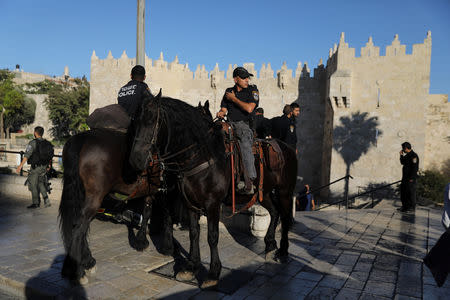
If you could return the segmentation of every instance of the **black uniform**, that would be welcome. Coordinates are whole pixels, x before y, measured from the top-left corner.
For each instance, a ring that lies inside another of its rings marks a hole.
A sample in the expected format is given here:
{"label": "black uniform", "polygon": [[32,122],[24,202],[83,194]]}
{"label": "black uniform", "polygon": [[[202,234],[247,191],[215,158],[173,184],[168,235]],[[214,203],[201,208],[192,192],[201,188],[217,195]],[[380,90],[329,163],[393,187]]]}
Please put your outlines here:
{"label": "black uniform", "polygon": [[247,182],[253,180],[257,177],[254,161],[254,157],[252,153],[253,136],[253,132],[250,126],[251,126],[253,116],[253,112],[249,113],[245,111],[233,102],[227,99],[226,98],[226,92],[230,92],[234,91],[236,97],[241,101],[247,103],[255,103],[257,108],[259,101],[259,93],[255,85],[250,85],[248,88],[238,91],[236,86],[227,89],[221,103],[221,108],[226,108],[228,111],[227,115],[233,126],[235,133],[238,138],[238,142],[241,150],[242,158],[245,167]]}
{"label": "black uniform", "polygon": [[259,101],[259,92],[256,85],[249,85],[249,87],[238,92],[236,86],[226,89],[224,96],[221,102],[221,107],[227,108],[228,112],[227,115],[230,121],[234,122],[243,121],[248,124],[250,123],[253,117],[253,113],[249,113],[241,109],[238,105],[231,101],[227,100],[225,94],[228,92],[234,91],[236,97],[241,101],[247,103],[254,103],[256,104],[255,108],[258,107]]}
{"label": "black uniform", "polygon": [[287,144],[292,146],[292,147],[296,148],[297,141],[296,130],[296,121],[295,117],[288,118],[285,114],[282,116],[276,117],[271,120],[272,126],[272,137],[279,139]]}
{"label": "black uniform", "polygon": [[417,174],[419,166],[419,156],[412,150],[405,155],[400,155],[400,161],[403,166],[402,171],[401,194],[402,207],[405,209],[414,209],[416,204],[416,188]]}
{"label": "black uniform", "polygon": [[149,93],[148,85],[144,82],[139,81],[135,80],[131,80],[124,86],[119,90],[118,97],[118,104],[122,106],[126,110],[129,115],[131,119],[135,119],[137,114],[138,110],[142,104],[142,102],[145,93]]}

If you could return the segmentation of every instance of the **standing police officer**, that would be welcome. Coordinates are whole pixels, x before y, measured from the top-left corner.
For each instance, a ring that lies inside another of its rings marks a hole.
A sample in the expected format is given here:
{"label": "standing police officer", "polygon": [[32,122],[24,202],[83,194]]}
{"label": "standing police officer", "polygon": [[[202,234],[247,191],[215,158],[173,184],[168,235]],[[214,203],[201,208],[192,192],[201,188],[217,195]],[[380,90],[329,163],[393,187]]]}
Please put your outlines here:
{"label": "standing police officer", "polygon": [[29,142],[26,148],[23,160],[17,168],[16,171],[19,175],[24,164],[28,161],[32,163],[27,180],[29,185],[29,188],[32,194],[32,204],[26,208],[32,209],[40,207],[40,200],[39,195],[42,194],[44,201],[45,208],[51,206],[50,202],[48,198],[47,191],[45,184],[46,178],[45,178],[48,165],[49,164],[41,165],[35,162],[32,156],[37,154],[37,150],[36,152],[38,141],[43,141],[44,128],[40,126],[36,126],[34,130],[34,137],[36,138]]}
{"label": "standing police officer", "polygon": [[250,127],[250,123],[252,118],[254,109],[258,106],[259,100],[259,92],[256,85],[249,85],[249,77],[254,75],[248,72],[244,67],[237,67],[233,72],[233,77],[235,84],[233,88],[227,88],[221,103],[221,108],[217,115],[218,118],[222,118],[226,115],[233,126],[237,135],[240,148],[242,153],[242,157],[246,172],[244,172],[245,182],[245,188],[239,192],[245,194],[253,194],[254,190],[253,182],[257,177],[252,150],[253,138],[253,132]]}
{"label": "standing police officer", "polygon": [[126,111],[133,121],[137,116],[138,111],[142,103],[145,94],[150,92],[148,86],[144,81],[146,77],[145,73],[145,69],[142,65],[137,65],[131,69],[131,80],[124,86],[119,90],[118,95],[118,104],[122,106]]}
{"label": "standing police officer", "polygon": [[402,212],[411,211],[415,211],[416,201],[416,186],[417,174],[419,166],[419,158],[417,154],[411,149],[411,145],[409,142],[405,142],[401,145],[402,149],[400,152],[400,162],[403,166],[402,171],[402,182],[401,180],[400,190],[402,207],[398,209]]}

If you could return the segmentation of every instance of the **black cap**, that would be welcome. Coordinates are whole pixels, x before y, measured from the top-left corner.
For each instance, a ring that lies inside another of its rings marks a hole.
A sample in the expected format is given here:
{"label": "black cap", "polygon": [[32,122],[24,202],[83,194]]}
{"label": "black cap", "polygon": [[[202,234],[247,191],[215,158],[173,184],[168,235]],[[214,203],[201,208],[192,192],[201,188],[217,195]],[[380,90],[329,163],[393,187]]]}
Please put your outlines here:
{"label": "black cap", "polygon": [[245,68],[241,67],[238,67],[234,69],[233,74],[233,78],[238,76],[239,77],[243,79],[247,78],[251,76],[253,76],[253,74],[249,73]]}

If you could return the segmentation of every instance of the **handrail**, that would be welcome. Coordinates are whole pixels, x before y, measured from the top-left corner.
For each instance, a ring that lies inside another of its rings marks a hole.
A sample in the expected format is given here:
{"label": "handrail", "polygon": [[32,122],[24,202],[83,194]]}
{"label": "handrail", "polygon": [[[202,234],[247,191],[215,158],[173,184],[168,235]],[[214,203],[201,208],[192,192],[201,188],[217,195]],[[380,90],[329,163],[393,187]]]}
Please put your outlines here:
{"label": "handrail", "polygon": [[[313,190],[309,191],[309,194],[313,194],[318,191],[322,189],[340,181],[344,179],[350,178],[353,179],[353,177],[349,174],[345,176],[327,184]],[[299,199],[300,198],[308,194],[308,192],[304,192],[304,193],[298,195]]]}
{"label": "handrail", "polygon": [[[24,160],[23,159],[24,153],[26,152],[22,151],[14,151],[4,150],[0,150],[0,153],[3,153],[18,154],[20,155],[20,161]],[[20,176],[23,176],[23,167],[20,171]],[[62,155],[55,155],[54,153],[53,157],[62,157]]]}
{"label": "handrail", "polygon": [[[0,152],[7,153],[16,154],[20,154],[22,155],[26,152],[22,151],[14,151],[4,150],[0,150]],[[53,157],[62,157],[62,155],[60,155],[54,154]]]}
{"label": "handrail", "polygon": [[[316,192],[335,183],[347,178],[348,177],[352,179],[354,178],[349,174],[350,175],[347,175],[332,182],[315,189],[310,191],[309,193],[311,194]],[[308,193],[303,193],[298,196],[301,197],[307,194]]]}
{"label": "handrail", "polygon": [[[343,200],[332,203],[320,208],[316,209],[316,211],[319,210],[329,207],[336,204],[339,204],[346,201],[351,200],[352,200],[366,194],[368,194],[374,191],[378,190],[383,189],[390,186],[398,183],[402,181],[400,180],[399,180],[392,183],[382,186],[378,187],[362,193],[358,193],[358,194],[351,197],[347,199],[343,199]],[[372,206],[373,208],[373,204],[372,202]]]}

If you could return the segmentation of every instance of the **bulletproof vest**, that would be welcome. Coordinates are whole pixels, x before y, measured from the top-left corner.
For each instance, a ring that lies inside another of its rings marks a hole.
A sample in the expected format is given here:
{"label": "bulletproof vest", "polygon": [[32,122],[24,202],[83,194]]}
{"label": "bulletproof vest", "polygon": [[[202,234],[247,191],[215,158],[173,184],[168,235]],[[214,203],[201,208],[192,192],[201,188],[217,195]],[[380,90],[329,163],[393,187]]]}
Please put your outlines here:
{"label": "bulletproof vest", "polygon": [[52,160],[54,153],[54,148],[52,144],[48,141],[44,139],[43,140],[35,139],[36,143],[36,146],[29,160],[29,164],[33,167],[44,165],[48,165],[51,160]]}

